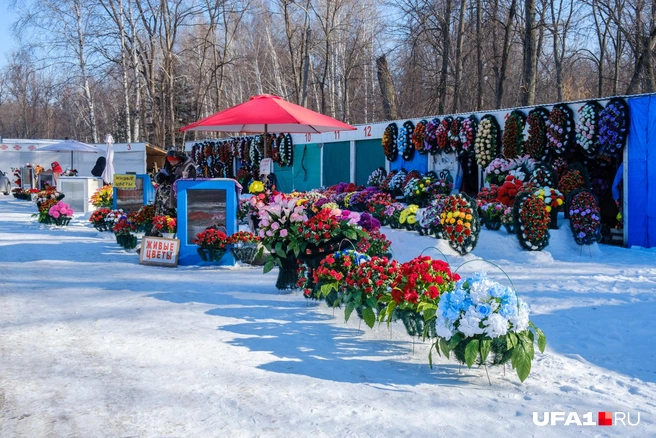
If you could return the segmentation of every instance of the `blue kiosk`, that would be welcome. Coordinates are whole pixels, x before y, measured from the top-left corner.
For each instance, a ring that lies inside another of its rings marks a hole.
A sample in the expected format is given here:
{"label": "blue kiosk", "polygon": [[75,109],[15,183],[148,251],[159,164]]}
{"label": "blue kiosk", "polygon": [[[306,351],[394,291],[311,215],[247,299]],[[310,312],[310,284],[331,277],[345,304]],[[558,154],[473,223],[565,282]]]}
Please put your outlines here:
{"label": "blue kiosk", "polygon": [[217,179],[181,179],[176,181],[177,189],[177,206],[178,218],[177,236],[180,241],[180,247],[178,261],[178,265],[235,265],[235,260],[231,253],[227,252],[219,262],[203,262],[197,251],[197,246],[192,241],[196,235],[210,226],[216,226],[229,236],[238,231],[237,215],[238,205],[238,191],[240,187],[235,180],[226,178]]}
{"label": "blue kiosk", "polygon": [[130,177],[135,176],[134,188],[113,188],[113,210],[120,209],[127,213],[137,211],[143,206],[154,202],[154,198],[155,192],[150,175],[146,174],[126,174]]}

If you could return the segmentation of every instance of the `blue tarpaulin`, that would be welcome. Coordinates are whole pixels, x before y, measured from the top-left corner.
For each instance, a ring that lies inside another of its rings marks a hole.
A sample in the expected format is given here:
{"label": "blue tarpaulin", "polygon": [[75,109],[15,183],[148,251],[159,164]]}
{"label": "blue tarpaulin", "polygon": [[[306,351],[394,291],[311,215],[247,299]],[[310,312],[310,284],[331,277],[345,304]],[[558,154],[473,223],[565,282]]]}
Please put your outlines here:
{"label": "blue tarpaulin", "polygon": [[[628,205],[628,212],[625,212],[628,228],[628,247],[635,245],[647,248],[656,246],[656,190],[650,186],[650,182],[656,183],[656,151],[651,152],[656,146],[656,139],[652,134],[656,134],[656,96],[646,96],[626,99],[630,109],[630,125],[627,143],[628,161],[628,178],[626,190]],[[655,133],[650,132],[651,127],[655,127]]]}
{"label": "blue tarpaulin", "polygon": [[390,163],[390,170],[398,170],[402,168],[409,172],[410,171],[415,170],[419,171],[422,175],[428,172],[428,154],[420,154],[416,152],[413,155],[412,159],[407,161],[402,158],[400,153],[396,160]]}

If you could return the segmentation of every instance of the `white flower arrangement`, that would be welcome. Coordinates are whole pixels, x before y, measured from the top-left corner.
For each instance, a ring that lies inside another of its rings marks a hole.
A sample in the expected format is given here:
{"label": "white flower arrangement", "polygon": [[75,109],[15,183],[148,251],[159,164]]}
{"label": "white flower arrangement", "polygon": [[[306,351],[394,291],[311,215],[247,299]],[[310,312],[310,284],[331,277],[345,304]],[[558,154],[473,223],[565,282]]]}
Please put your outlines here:
{"label": "white flower arrangement", "polygon": [[393,191],[398,189],[398,190],[402,189],[407,174],[404,170],[399,170],[398,173],[393,176],[390,181],[388,187],[389,190]]}
{"label": "white flower arrangement", "polygon": [[409,146],[408,138],[409,136],[407,131],[405,127],[405,125],[404,125],[398,130],[397,143],[398,152],[401,156],[405,154],[407,149]]}
{"label": "white flower arrangement", "polygon": [[591,157],[595,156],[597,154],[599,147],[597,136],[598,128],[597,124],[598,112],[594,104],[589,103],[586,104],[578,110],[579,118],[576,128],[576,140],[578,145],[584,150],[585,154]]}
{"label": "white flower arrangement", "polygon": [[367,180],[367,185],[370,186],[379,187],[382,182],[386,177],[387,175],[386,171],[382,168],[376,168],[370,175]]}
{"label": "white flower arrangement", "polygon": [[488,165],[497,154],[497,135],[498,129],[491,116],[485,116],[479,124],[476,139],[474,144],[478,166],[484,168]]}

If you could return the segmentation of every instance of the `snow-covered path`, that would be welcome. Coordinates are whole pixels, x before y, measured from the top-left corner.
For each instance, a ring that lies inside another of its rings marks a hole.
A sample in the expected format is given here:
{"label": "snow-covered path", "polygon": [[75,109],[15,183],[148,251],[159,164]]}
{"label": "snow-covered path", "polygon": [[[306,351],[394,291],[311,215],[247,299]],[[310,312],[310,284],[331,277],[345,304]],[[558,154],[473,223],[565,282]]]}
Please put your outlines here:
{"label": "snow-covered path", "polygon": [[[371,437],[465,436],[473,433],[494,436],[656,436],[656,339],[656,252],[600,246],[582,250],[570,243],[565,228],[552,233],[552,244],[542,253],[521,252],[515,239],[502,232],[483,231],[475,254],[460,258],[438,243],[454,267],[481,256],[505,269],[521,296],[531,304],[533,321],[547,333],[547,352],[536,357],[531,375],[522,385],[512,370],[490,369],[491,387],[483,369],[462,369],[454,362],[439,357],[432,371],[427,362],[428,343],[412,342],[400,324],[371,330],[354,318],[345,325],[341,311],[306,302],[300,293],[279,294],[274,286],[276,271],[263,275],[260,268],[162,268],[138,265],[138,255],[120,250],[109,233],[98,233],[80,218],[64,230],[41,226],[30,217],[35,205],[0,196],[0,437],[255,436]],[[594,412],[625,411],[641,420],[637,427],[534,426],[533,411]],[[438,241],[411,233],[386,230],[398,260],[406,261]],[[463,266],[459,272],[485,269],[501,281],[508,281],[494,268],[476,261]]]}

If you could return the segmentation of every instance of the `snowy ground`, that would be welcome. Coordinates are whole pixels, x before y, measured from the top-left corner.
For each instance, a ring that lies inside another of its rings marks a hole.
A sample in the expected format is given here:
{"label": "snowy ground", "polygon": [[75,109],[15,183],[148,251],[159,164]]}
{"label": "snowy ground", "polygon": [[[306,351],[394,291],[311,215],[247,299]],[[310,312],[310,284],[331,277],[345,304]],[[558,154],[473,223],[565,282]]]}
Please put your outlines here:
{"label": "snowy ground", "polygon": [[[530,376],[522,385],[512,370],[490,368],[491,387],[483,369],[467,370],[441,357],[432,371],[427,362],[428,345],[411,341],[400,324],[371,330],[354,318],[345,325],[341,311],[306,302],[300,293],[280,294],[274,287],[276,271],[263,275],[260,268],[162,268],[138,265],[138,255],[121,250],[110,233],[98,233],[80,217],[65,230],[42,226],[29,216],[37,210],[33,204],[0,195],[0,437],[124,437],[149,436],[210,437],[227,436],[302,437],[411,437],[480,435],[491,436],[656,436],[656,317],[656,251],[598,246],[582,249],[571,242],[566,228],[554,232],[547,251],[532,253],[521,250],[516,239],[503,232],[483,231],[475,253],[461,258],[439,243],[453,267],[480,257],[497,264],[507,272],[521,296],[532,305],[532,319],[548,336],[547,352],[537,355]],[[596,421],[598,411],[630,411],[632,423],[640,413],[638,427],[535,426],[533,411],[593,412]],[[412,233],[386,229],[397,259],[405,262],[439,241]],[[501,281],[508,281],[496,268],[477,261],[461,267],[460,274],[484,269]],[[436,250],[425,253],[440,257]]]}

